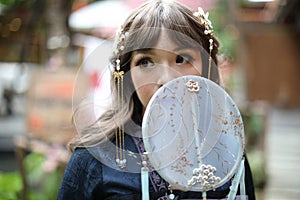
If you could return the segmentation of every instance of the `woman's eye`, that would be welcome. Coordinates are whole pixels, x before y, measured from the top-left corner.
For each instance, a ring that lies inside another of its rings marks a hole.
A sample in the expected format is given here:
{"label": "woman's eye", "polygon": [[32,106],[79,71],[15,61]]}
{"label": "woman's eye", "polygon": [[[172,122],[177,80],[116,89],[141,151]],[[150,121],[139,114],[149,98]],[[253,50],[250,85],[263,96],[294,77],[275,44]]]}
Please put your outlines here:
{"label": "woman's eye", "polygon": [[137,66],[139,66],[145,68],[153,66],[155,64],[148,58],[144,58],[140,60],[139,60],[136,65]]}
{"label": "woman's eye", "polygon": [[187,55],[178,55],[176,58],[176,63],[179,64],[184,64],[192,62],[193,58],[191,56]]}

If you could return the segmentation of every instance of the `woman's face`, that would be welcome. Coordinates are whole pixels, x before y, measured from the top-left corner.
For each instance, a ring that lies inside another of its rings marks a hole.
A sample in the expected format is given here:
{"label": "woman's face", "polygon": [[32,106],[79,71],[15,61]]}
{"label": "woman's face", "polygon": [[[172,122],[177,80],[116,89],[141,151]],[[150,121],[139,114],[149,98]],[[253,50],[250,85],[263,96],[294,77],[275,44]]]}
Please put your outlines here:
{"label": "woman's face", "polygon": [[162,28],[161,34],[156,44],[153,48],[149,49],[145,49],[137,50],[133,52],[132,57],[130,64],[131,74],[134,85],[138,96],[143,106],[144,111],[150,99],[157,90],[166,83],[178,77],[186,75],[196,75],[201,76],[202,68],[202,63],[200,51],[193,48],[187,47],[179,47],[176,43],[171,40],[166,31]]}

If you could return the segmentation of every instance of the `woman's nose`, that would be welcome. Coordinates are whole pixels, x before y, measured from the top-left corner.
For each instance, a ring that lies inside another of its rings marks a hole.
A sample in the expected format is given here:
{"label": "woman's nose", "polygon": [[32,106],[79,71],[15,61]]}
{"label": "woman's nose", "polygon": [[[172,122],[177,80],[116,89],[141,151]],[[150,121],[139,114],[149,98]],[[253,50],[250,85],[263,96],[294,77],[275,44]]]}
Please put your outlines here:
{"label": "woman's nose", "polygon": [[160,66],[158,72],[157,71],[158,80],[157,78],[157,83],[160,87],[167,83],[168,82],[180,76],[179,74],[174,68],[167,64],[165,64]]}

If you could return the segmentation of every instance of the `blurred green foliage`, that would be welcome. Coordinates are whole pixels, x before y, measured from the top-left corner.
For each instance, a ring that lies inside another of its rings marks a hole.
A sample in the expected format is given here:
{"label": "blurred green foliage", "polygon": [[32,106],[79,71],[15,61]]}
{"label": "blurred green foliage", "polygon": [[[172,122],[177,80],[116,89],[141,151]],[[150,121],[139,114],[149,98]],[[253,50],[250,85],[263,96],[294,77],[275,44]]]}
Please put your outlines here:
{"label": "blurred green foliage", "polygon": [[266,183],[267,177],[266,170],[265,172],[265,168],[266,162],[265,164],[265,159],[264,155],[262,151],[254,150],[247,152],[247,155],[253,176],[252,175],[255,188],[259,189],[263,189]]}
{"label": "blurred green foliage", "polygon": [[20,176],[18,172],[12,172],[8,173],[0,173],[0,199],[3,200],[16,200],[20,199],[20,196],[19,196],[22,189],[22,181]]}
{"label": "blurred green foliage", "polygon": [[[26,179],[28,183],[28,200],[55,200],[57,197],[59,187],[62,180],[62,175],[61,171],[60,166],[56,167],[53,171],[45,171],[44,166],[46,159],[45,155],[37,153],[29,153],[25,158],[23,162],[26,170]],[[8,173],[0,173],[0,200],[17,200],[21,199],[21,192],[23,188],[21,175],[17,172],[12,172]]]}
{"label": "blurred green foliage", "polygon": [[29,153],[31,154],[27,155],[24,161],[24,164],[26,168],[27,174],[27,180],[30,188],[29,197],[30,200],[41,200],[39,199],[48,200],[55,200],[57,197],[58,190],[61,182],[61,177],[60,170],[57,168],[50,172],[45,171],[43,166],[46,160],[45,155],[37,153]]}
{"label": "blurred green foliage", "polygon": [[231,19],[231,15],[228,3],[228,1],[218,1],[218,3],[217,7],[210,11],[210,15],[209,17],[212,22],[214,31],[214,35],[218,38],[220,43],[219,54],[223,55],[224,56],[229,60],[235,60],[236,36],[237,33],[235,28]]}
{"label": "blurred green foliage", "polygon": [[12,8],[10,7],[15,7],[27,1],[25,0],[0,0],[0,4],[2,4],[3,5]]}

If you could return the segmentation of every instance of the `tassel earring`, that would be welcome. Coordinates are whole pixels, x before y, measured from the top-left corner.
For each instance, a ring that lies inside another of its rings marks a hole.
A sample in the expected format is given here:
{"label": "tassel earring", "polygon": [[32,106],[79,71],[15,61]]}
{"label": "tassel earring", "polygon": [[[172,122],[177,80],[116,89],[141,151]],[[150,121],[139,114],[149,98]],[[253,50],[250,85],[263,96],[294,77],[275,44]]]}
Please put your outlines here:
{"label": "tassel earring", "polygon": [[115,107],[117,109],[117,113],[119,113],[118,118],[117,120],[116,118],[117,127],[115,131],[116,144],[116,161],[117,165],[121,168],[125,168],[126,166],[126,158],[125,154],[124,137],[125,136],[124,129],[124,87],[123,82],[124,76],[124,72],[121,68],[121,63],[120,56],[123,50],[125,49],[124,44],[126,36],[128,36],[128,32],[122,33],[123,32],[122,27],[117,34],[117,40],[115,52],[116,58],[117,58],[115,62],[115,69],[113,73],[114,83],[114,88],[116,88],[117,92],[117,99]]}
{"label": "tassel earring", "polygon": [[121,168],[125,168],[126,166],[126,162],[124,142],[124,121],[123,110],[124,106],[123,79],[124,71],[120,71],[120,59],[116,59],[116,71],[114,71],[113,76],[114,78],[115,88],[117,88],[117,105],[115,105],[117,109],[117,112],[120,112],[121,114],[117,120],[117,127],[115,131],[116,144],[116,161],[117,165]]}

